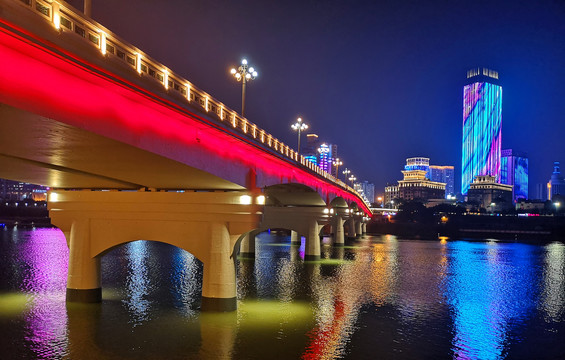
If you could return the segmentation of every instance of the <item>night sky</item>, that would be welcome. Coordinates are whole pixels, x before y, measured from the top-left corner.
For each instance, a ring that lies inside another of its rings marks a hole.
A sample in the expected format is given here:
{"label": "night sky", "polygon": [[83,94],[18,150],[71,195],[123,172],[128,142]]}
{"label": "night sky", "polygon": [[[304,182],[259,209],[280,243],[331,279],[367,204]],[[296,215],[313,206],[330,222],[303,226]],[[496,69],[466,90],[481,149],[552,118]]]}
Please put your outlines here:
{"label": "night sky", "polygon": [[[94,19],[229,106],[239,112],[241,105],[241,86],[228,72],[245,56],[260,76],[247,87],[246,117],[291,146],[296,147],[297,135],[289,127],[299,115],[323,141],[337,144],[339,156],[358,178],[375,184],[377,192],[382,192],[386,182],[394,183],[402,177],[401,170],[407,157],[429,156],[433,165],[455,165],[456,191],[460,189],[462,120],[462,94],[467,70],[474,67],[488,67],[499,72],[503,90],[503,122],[502,147],[529,154],[530,163],[530,198],[535,197],[535,184],[547,182],[551,174],[553,161],[561,161],[565,172],[565,147],[562,143],[565,126],[565,0],[520,1],[447,1],[222,1],[92,0],[92,14]],[[83,1],[70,1],[81,10]]]}

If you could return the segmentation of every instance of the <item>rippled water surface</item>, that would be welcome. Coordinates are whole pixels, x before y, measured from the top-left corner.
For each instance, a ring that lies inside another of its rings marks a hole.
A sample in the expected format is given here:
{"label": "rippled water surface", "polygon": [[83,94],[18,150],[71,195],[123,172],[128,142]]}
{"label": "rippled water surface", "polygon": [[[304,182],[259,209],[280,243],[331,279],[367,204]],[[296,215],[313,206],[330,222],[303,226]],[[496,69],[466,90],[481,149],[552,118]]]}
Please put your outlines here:
{"label": "rippled water surface", "polygon": [[289,237],[260,234],[256,259],[238,259],[238,311],[230,313],[203,313],[199,312],[202,276],[202,263],[186,251],[161,243],[137,241],[116,248],[102,257],[103,303],[90,305],[65,303],[68,251],[63,233],[55,229],[14,230],[0,229],[0,359],[60,359],[301,359],[565,359],[565,246],[559,242],[539,245],[519,243],[400,240],[390,236],[364,238],[344,248],[332,248],[324,238],[323,261],[304,262],[304,247],[291,246]]}

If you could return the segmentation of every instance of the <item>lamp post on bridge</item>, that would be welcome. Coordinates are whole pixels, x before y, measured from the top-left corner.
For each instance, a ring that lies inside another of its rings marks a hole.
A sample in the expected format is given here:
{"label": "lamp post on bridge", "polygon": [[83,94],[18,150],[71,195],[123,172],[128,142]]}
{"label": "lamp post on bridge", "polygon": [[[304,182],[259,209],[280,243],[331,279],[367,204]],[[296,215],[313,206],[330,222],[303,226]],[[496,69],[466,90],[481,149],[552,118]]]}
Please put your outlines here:
{"label": "lamp post on bridge", "polygon": [[297,122],[292,125],[291,126],[292,129],[298,132],[298,142],[297,153],[300,153],[300,146],[301,132],[307,129],[308,127],[309,126],[301,121],[303,120],[299,117],[297,120]]}
{"label": "lamp post on bridge", "polygon": [[236,71],[235,67],[231,69],[230,72],[237,80],[242,82],[242,100],[241,117],[245,117],[244,113],[245,109],[245,98],[246,84],[247,82],[255,79],[258,75],[257,71],[253,67],[249,67],[246,59],[242,59],[241,64]]}
{"label": "lamp post on bridge", "polygon": [[354,181],[358,179],[352,174],[349,178],[349,179],[351,182],[351,187],[354,188]]}
{"label": "lamp post on bridge", "polygon": [[335,158],[332,163],[335,168],[336,179],[339,175],[339,166],[343,165],[343,163],[339,158]]}
{"label": "lamp post on bridge", "polygon": [[346,169],[342,172],[345,176],[346,181],[348,177],[348,176],[351,172],[349,169],[345,168]]}

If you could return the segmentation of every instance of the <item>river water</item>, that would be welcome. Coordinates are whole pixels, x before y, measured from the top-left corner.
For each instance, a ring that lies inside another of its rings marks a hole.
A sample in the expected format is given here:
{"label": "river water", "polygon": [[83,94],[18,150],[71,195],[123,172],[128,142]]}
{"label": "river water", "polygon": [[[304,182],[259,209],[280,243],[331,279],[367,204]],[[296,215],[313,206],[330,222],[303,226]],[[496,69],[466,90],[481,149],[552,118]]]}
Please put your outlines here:
{"label": "river water", "polygon": [[0,229],[0,359],[384,359],[565,359],[565,245],[559,242],[537,245],[522,243],[402,240],[392,236],[366,237],[345,248],[335,249],[324,239],[321,262],[304,262],[304,247],[291,246],[289,237],[267,233],[259,235],[256,259],[239,259],[237,267],[238,311],[230,313],[203,313],[199,311],[201,288],[202,264],[189,253],[162,243],[137,241],[116,248],[102,257],[103,302],[99,304],[65,304],[65,294],[68,252],[64,237],[58,229]]}

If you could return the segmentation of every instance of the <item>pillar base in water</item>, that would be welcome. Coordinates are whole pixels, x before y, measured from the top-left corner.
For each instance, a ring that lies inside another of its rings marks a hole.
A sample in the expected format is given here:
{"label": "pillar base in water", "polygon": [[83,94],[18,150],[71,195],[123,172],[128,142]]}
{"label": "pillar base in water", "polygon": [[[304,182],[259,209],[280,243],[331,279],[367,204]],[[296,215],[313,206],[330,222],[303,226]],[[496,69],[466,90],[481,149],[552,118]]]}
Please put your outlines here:
{"label": "pillar base in water", "polygon": [[304,258],[305,261],[316,261],[321,259],[321,256],[319,255],[305,255]]}
{"label": "pillar base in water", "polygon": [[236,297],[230,298],[214,298],[202,296],[201,307],[201,311],[212,312],[226,312],[235,311],[237,308],[237,301]]}
{"label": "pillar base in water", "polygon": [[336,247],[344,247],[345,245],[345,243],[333,243],[333,246]]}
{"label": "pillar base in water", "polygon": [[254,252],[240,252],[239,255],[242,258],[255,258],[256,256]]}
{"label": "pillar base in water", "polygon": [[74,289],[66,288],[66,302],[93,303],[102,302],[102,293],[101,288],[89,289]]}

